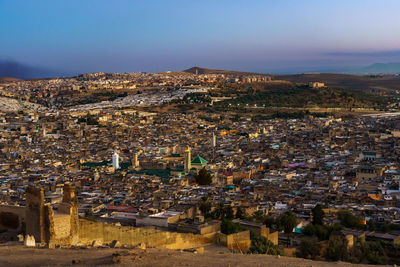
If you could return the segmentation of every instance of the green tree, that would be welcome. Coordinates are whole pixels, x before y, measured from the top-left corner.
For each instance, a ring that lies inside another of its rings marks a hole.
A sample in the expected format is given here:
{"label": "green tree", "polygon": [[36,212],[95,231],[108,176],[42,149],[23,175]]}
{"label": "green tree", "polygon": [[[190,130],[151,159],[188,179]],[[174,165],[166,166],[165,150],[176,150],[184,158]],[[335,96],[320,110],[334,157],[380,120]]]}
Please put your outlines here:
{"label": "green tree", "polygon": [[303,232],[305,235],[318,237],[319,240],[326,240],[328,239],[330,234],[330,230],[329,227],[326,227],[322,225],[315,225],[311,223],[310,222],[303,230]]}
{"label": "green tree", "polygon": [[241,219],[245,218],[244,217],[244,213],[243,210],[239,207],[238,206],[235,217]]}
{"label": "green tree", "polygon": [[316,257],[320,256],[321,252],[321,247],[318,243],[318,240],[315,238],[311,239],[307,239],[302,241],[296,252],[296,256],[299,257],[307,259],[316,259]]}
{"label": "green tree", "polygon": [[221,201],[213,213],[213,218],[218,219],[222,219],[224,216],[224,205]]}
{"label": "green tree", "polygon": [[230,219],[230,220],[234,218],[234,214],[233,209],[230,205],[226,205],[228,206],[225,206],[224,211],[224,218],[229,219]]}
{"label": "green tree", "polygon": [[292,232],[293,232],[293,228],[296,226],[297,222],[297,218],[294,212],[290,211],[286,211],[282,216],[281,215],[280,222],[283,227],[285,233],[288,234]]}
{"label": "green tree", "polygon": [[221,231],[222,233],[227,235],[244,231],[244,228],[238,223],[233,223],[232,220],[227,219],[223,218],[221,224]]}
{"label": "green tree", "polygon": [[[286,211],[280,218],[280,224],[281,224],[283,228],[285,233],[287,234],[288,240],[289,241],[290,236],[290,232],[291,234],[293,232],[293,228],[296,226],[297,222],[297,218],[294,212],[290,211]],[[289,242],[286,245],[289,246]]]}
{"label": "green tree", "polygon": [[263,222],[268,228],[273,229],[277,229],[275,230],[279,229],[279,220],[276,219],[272,216],[268,216],[266,217],[265,217]]}
{"label": "green tree", "polygon": [[204,168],[202,168],[196,176],[195,174],[195,181],[200,185],[210,185],[212,182],[212,177],[210,173]]}
{"label": "green tree", "polygon": [[366,257],[369,263],[372,264],[378,264],[382,265],[383,264],[387,264],[388,260],[388,258],[382,246],[379,242],[368,242],[368,251],[366,255]]}
{"label": "green tree", "polygon": [[211,203],[210,203],[208,198],[206,197],[204,197],[200,203],[199,210],[203,213],[201,214],[205,215],[210,212],[211,208]]}
{"label": "green tree", "polygon": [[251,244],[250,251],[255,254],[259,254],[280,255],[284,255],[284,253],[281,247],[277,246],[276,246],[270,241],[264,237],[262,236],[258,236],[254,234],[251,231]]}
{"label": "green tree", "polygon": [[311,222],[315,225],[323,225],[323,219],[325,216],[325,214],[323,210],[321,205],[319,204],[317,204],[312,210],[313,221]]}
{"label": "green tree", "polygon": [[328,243],[328,246],[325,253],[325,258],[329,260],[336,261],[340,260],[345,261],[347,260],[348,256],[347,245],[347,241],[343,236],[339,235],[332,235]]}
{"label": "green tree", "polygon": [[255,212],[254,212],[252,216],[253,220],[257,222],[263,222],[264,220],[264,215],[263,211],[259,210]]}
{"label": "green tree", "polygon": [[361,220],[356,216],[349,211],[347,210],[342,210],[338,212],[338,217],[341,223],[344,227],[353,228],[360,228],[362,227]]}

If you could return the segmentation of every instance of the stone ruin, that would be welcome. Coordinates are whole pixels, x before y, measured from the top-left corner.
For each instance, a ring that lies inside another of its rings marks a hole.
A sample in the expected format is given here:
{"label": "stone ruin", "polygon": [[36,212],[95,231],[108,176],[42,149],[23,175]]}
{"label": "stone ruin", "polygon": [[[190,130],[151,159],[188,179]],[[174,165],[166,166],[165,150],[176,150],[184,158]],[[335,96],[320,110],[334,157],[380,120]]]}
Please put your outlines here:
{"label": "stone ruin", "polygon": [[33,236],[37,243],[50,243],[60,245],[73,245],[77,244],[79,239],[78,236],[79,221],[78,214],[78,205],[74,191],[74,187],[70,184],[66,183],[63,189],[63,201],[58,205],[58,209],[54,211],[50,204],[46,204],[44,200],[44,190],[40,188],[29,186],[26,192],[26,234]]}

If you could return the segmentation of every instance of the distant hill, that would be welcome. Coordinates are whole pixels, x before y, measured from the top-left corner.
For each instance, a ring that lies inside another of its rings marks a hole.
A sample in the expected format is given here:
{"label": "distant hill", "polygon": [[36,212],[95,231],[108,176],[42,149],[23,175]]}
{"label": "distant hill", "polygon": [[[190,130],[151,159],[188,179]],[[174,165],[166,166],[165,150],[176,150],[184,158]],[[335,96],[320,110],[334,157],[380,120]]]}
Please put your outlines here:
{"label": "distant hill", "polygon": [[316,81],[325,83],[328,87],[337,87],[350,89],[357,90],[365,90],[369,91],[373,89],[380,90],[396,90],[400,89],[400,77],[396,76],[385,76],[379,77],[362,76],[342,74],[310,73],[312,74],[281,75],[274,75],[272,79],[284,80],[299,83],[307,83]]}
{"label": "distant hill", "polygon": [[373,74],[395,74],[400,73],[400,63],[375,63],[371,65],[360,69],[359,71],[362,73]]}
{"label": "distant hill", "polygon": [[10,77],[0,77],[0,82],[14,82],[21,81],[21,79]]}
{"label": "distant hill", "polygon": [[224,70],[220,70],[210,69],[198,67],[193,67],[183,71],[184,72],[189,73],[196,74],[196,70],[198,74],[223,74],[230,75],[228,74],[243,75],[268,75],[266,74],[257,73],[247,72],[234,71]]}
{"label": "distant hill", "polygon": [[245,84],[244,88],[238,87],[233,87],[228,85],[220,90],[220,93],[234,98],[215,103],[216,106],[229,107],[230,103],[233,107],[246,105],[253,106],[280,107],[303,108],[309,107],[338,108],[345,108],[345,109],[366,107],[367,108],[385,108],[387,104],[388,98],[377,94],[367,93],[361,90],[357,91],[343,88],[333,88],[329,87],[317,88],[311,88],[307,85],[295,83],[282,83],[274,85],[270,83],[262,83],[258,84]]}
{"label": "distant hill", "polygon": [[[387,90],[391,91],[400,89],[400,76],[395,76],[391,75],[372,77],[374,76],[364,76],[348,74],[320,73],[310,73],[308,74],[278,75],[270,75],[275,80],[280,80],[298,83],[307,83],[316,81],[325,83],[328,87],[337,87],[355,90],[371,91],[372,90]],[[225,74],[248,75],[269,75],[249,72],[231,71],[210,69],[198,67],[193,67],[183,71],[186,73],[196,74],[196,70],[198,74]],[[365,68],[366,71],[367,69],[373,70],[383,69],[382,64],[377,63]],[[388,71],[389,68],[393,69],[397,66],[397,62],[392,64],[383,64]]]}
{"label": "distant hill", "polygon": [[31,79],[36,78],[51,77],[56,76],[55,72],[38,67],[28,65],[24,64],[11,60],[1,60],[0,58],[0,77],[13,77],[21,79]]}

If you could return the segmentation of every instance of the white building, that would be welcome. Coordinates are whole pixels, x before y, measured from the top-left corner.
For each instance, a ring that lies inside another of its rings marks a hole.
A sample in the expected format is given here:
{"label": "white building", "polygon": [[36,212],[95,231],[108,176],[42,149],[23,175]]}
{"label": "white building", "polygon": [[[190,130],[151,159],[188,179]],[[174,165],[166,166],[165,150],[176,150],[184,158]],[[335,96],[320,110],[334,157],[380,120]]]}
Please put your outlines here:
{"label": "white building", "polygon": [[120,168],[119,161],[119,157],[118,153],[114,152],[113,156],[112,157],[112,165],[114,168],[114,170],[116,170]]}

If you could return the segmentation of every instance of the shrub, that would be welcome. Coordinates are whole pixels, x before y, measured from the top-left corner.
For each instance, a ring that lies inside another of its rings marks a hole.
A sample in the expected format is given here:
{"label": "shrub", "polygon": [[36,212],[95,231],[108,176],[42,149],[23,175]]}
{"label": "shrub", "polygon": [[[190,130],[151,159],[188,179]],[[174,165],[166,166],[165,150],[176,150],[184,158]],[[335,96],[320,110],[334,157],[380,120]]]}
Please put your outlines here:
{"label": "shrub", "polygon": [[318,243],[318,239],[314,238],[312,239],[303,240],[300,245],[298,249],[297,247],[296,256],[299,257],[309,259],[314,259],[319,256],[320,256],[321,252],[321,248]]}
{"label": "shrub", "polygon": [[284,255],[283,249],[281,247],[277,246],[276,246],[270,241],[264,237],[262,236],[256,236],[255,234],[251,234],[251,240],[252,238],[250,251],[255,254],[259,254],[280,255]]}
{"label": "shrub", "polygon": [[227,235],[237,233],[245,230],[244,229],[239,223],[233,223],[231,220],[227,219],[222,219],[221,227],[221,231],[222,233]]}

